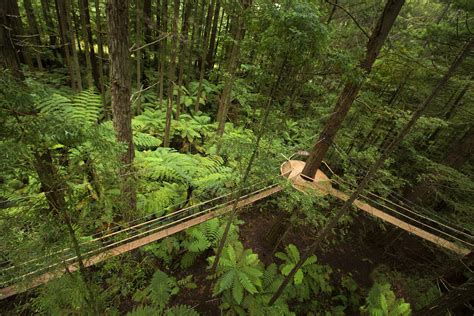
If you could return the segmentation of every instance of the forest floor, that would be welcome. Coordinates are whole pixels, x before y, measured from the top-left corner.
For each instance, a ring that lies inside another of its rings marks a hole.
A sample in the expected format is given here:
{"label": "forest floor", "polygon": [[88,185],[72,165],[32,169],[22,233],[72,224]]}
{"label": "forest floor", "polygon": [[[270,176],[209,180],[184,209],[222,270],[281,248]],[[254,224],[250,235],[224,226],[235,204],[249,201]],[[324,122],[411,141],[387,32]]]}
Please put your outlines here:
{"label": "forest floor", "polygon": [[[332,267],[334,280],[339,280],[343,275],[351,274],[353,278],[361,289],[368,290],[373,282],[371,275],[374,269],[381,265],[385,265],[394,270],[404,273],[413,274],[426,272],[426,266],[438,261],[443,254],[425,244],[422,240],[399,229],[393,229],[388,225],[384,228],[378,221],[363,213],[358,213],[342,241],[337,241],[336,246],[331,246],[316,252],[319,264],[326,264]],[[240,225],[240,238],[245,248],[250,248],[259,255],[259,259],[266,265],[274,262],[271,256],[272,248],[266,237],[274,223],[282,220],[282,213],[271,211],[264,201],[240,212],[239,217],[244,223]],[[185,289],[180,293],[173,303],[190,305],[204,315],[220,315],[219,302],[213,299],[205,290],[209,280],[205,279],[208,274],[207,263],[203,257],[185,272],[193,275],[198,288],[193,290]],[[315,236],[308,233],[310,229],[305,226],[290,230],[280,246],[279,251],[283,250],[284,245],[291,243],[295,244],[301,251],[311,244]],[[410,298],[400,284],[392,284],[394,291],[410,303]]]}

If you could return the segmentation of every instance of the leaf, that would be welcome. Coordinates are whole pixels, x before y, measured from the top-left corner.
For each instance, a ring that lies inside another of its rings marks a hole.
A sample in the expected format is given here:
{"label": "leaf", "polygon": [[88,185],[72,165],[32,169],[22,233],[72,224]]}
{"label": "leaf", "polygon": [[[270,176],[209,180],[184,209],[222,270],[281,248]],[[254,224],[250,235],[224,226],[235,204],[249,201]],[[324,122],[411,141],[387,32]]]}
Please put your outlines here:
{"label": "leaf", "polygon": [[232,290],[232,293],[233,297],[238,304],[241,304],[243,297],[243,288],[241,283],[239,282],[234,282]]}
{"label": "leaf", "polygon": [[293,269],[295,265],[293,264],[287,264],[283,266],[281,270],[282,274],[285,276],[289,275],[292,270]]}
{"label": "leaf", "polygon": [[297,285],[301,284],[303,280],[304,276],[304,275],[301,269],[298,269],[294,276],[294,284]]}
{"label": "leaf", "polygon": [[257,293],[257,289],[256,288],[252,283],[248,277],[243,273],[238,273],[239,280],[242,285],[249,293],[253,294]]}

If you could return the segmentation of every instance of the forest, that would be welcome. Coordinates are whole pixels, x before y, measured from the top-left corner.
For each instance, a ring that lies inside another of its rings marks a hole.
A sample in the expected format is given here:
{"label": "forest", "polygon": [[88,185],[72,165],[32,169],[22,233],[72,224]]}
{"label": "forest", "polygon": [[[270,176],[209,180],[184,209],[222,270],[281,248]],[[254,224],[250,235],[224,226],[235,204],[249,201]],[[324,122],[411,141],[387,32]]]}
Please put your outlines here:
{"label": "forest", "polygon": [[270,315],[358,315],[385,316],[474,314],[474,217],[474,0],[0,0],[0,315]]}

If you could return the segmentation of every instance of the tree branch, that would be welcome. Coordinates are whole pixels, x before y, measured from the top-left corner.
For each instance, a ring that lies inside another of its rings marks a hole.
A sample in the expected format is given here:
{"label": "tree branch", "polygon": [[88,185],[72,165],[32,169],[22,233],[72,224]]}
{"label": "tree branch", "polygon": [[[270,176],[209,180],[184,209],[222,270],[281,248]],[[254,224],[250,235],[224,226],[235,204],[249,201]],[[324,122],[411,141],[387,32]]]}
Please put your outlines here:
{"label": "tree branch", "polygon": [[333,3],[328,0],[325,0],[325,2],[335,7],[339,8],[345,12],[353,21],[356,25],[363,33],[369,40],[370,36],[362,27],[350,12],[342,6],[336,3]]}

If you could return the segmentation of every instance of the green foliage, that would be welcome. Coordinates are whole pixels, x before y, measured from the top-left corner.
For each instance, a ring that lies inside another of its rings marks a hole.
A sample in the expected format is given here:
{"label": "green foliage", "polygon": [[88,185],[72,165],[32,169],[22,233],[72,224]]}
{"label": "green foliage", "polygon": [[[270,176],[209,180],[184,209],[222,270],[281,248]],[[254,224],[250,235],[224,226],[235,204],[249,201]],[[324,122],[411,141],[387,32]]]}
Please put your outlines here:
{"label": "green foliage", "polygon": [[403,299],[397,299],[394,293],[391,289],[390,284],[383,284],[375,283],[371,289],[366,299],[366,304],[361,308],[361,312],[365,315],[376,316],[397,316],[410,315],[411,311],[410,304],[406,303]]}
{"label": "green foliage", "polygon": [[[262,288],[262,282],[261,278],[263,274],[258,255],[254,253],[249,249],[244,249],[241,243],[236,243],[233,245],[229,245],[224,248],[217,270],[217,281],[215,285],[213,295],[217,295],[224,292],[225,296],[230,299],[224,307],[227,308],[235,304],[241,304],[245,294],[255,294]],[[215,258],[214,256],[209,258],[209,262],[212,263]]]}
{"label": "green foliage", "polygon": [[[332,291],[332,287],[329,281],[332,270],[329,266],[324,266],[316,264],[317,260],[316,256],[312,255],[304,262],[301,268],[297,270],[293,280],[293,287],[289,287],[287,291],[290,296],[302,301],[309,299],[313,295],[317,295],[323,293],[329,293]],[[295,266],[300,259],[300,253],[296,246],[291,244],[286,247],[286,253],[279,252],[274,255],[284,262],[279,267],[282,275],[287,276]]]}

